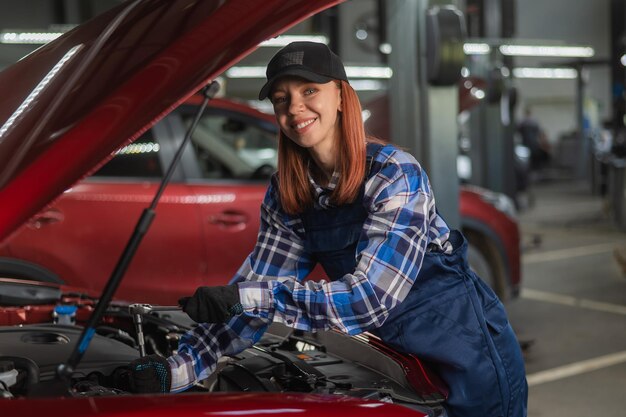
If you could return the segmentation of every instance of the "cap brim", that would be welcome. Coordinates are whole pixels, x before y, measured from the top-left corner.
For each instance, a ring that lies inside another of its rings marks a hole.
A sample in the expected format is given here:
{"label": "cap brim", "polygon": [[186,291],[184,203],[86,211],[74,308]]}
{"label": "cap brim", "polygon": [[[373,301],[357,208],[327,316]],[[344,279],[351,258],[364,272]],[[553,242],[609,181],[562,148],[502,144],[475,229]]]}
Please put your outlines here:
{"label": "cap brim", "polygon": [[277,74],[267,81],[261,89],[259,95],[259,100],[263,100],[269,96],[272,87],[274,82],[283,77],[288,76],[292,76],[299,77],[312,82],[319,83],[327,83],[333,80],[334,78],[318,74],[305,69],[299,68],[286,68]]}

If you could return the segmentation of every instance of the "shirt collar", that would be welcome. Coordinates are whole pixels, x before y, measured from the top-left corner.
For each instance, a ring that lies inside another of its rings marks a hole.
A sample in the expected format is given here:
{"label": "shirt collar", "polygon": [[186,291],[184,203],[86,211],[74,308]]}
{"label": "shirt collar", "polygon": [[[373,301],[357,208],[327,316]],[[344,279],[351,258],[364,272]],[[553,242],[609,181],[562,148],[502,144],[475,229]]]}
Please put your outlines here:
{"label": "shirt collar", "polygon": [[314,206],[317,208],[326,209],[334,206],[333,205],[330,198],[333,190],[336,188],[339,178],[339,171],[335,170],[328,184],[324,188],[316,182],[311,174],[311,166],[309,162],[307,171],[309,182],[313,188],[314,194]]}
{"label": "shirt collar", "polygon": [[320,193],[331,191],[335,189],[338,183],[340,175],[339,171],[335,169],[328,184],[324,187],[318,184],[314,179],[311,173],[311,167],[309,162],[307,173],[309,182],[313,187],[317,195],[322,194]]}

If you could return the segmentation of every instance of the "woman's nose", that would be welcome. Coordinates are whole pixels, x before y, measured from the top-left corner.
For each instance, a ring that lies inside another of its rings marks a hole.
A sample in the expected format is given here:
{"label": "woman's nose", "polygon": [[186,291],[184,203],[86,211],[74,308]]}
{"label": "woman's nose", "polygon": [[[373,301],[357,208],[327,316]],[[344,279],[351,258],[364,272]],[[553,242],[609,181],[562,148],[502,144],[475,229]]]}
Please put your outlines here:
{"label": "woman's nose", "polygon": [[289,113],[291,114],[295,114],[302,110],[303,106],[303,101],[297,97],[295,98],[292,97],[289,102]]}

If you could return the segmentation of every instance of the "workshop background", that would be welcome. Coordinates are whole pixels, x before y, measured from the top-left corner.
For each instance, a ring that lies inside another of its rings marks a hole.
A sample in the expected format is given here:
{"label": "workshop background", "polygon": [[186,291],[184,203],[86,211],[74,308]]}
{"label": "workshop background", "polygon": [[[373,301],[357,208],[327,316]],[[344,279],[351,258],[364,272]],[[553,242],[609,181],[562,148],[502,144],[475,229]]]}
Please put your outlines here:
{"label": "workshop background", "polygon": [[[520,232],[522,282],[518,293],[505,303],[523,347],[530,389],[529,416],[625,416],[626,410],[626,218],[625,189],[626,145],[624,84],[626,75],[626,2],[619,0],[570,1],[566,0],[468,0],[464,1],[352,0],[297,25],[287,35],[316,36],[329,44],[353,70],[363,72],[353,82],[364,104],[385,97],[388,135],[397,143],[409,149],[429,171],[441,212],[454,225],[459,225],[459,185],[477,185],[506,196],[513,203]],[[111,0],[26,0],[0,2],[0,71],[63,32],[121,2]],[[241,99],[260,110],[271,111],[266,104],[255,99],[264,74],[264,65],[277,49],[266,45],[222,75],[223,96]],[[465,39],[463,56],[432,55],[428,9],[452,6],[460,12]],[[527,110],[540,130],[541,153],[538,160],[524,140],[521,129]],[[464,78],[449,84],[446,69],[458,66]],[[474,102],[465,109],[458,109],[465,93]],[[448,175],[455,165],[460,175]]]}

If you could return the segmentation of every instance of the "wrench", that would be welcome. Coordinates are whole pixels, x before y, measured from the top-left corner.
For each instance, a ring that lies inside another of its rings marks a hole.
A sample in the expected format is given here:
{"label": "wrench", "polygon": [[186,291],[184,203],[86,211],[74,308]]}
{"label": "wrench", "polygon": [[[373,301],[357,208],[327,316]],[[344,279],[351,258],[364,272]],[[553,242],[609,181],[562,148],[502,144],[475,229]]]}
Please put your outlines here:
{"label": "wrench", "polygon": [[143,327],[143,316],[152,312],[165,311],[174,311],[183,309],[179,306],[153,306],[149,304],[140,304],[138,303],[129,305],[129,312],[132,316],[137,336],[140,357],[145,357],[146,355]]}

